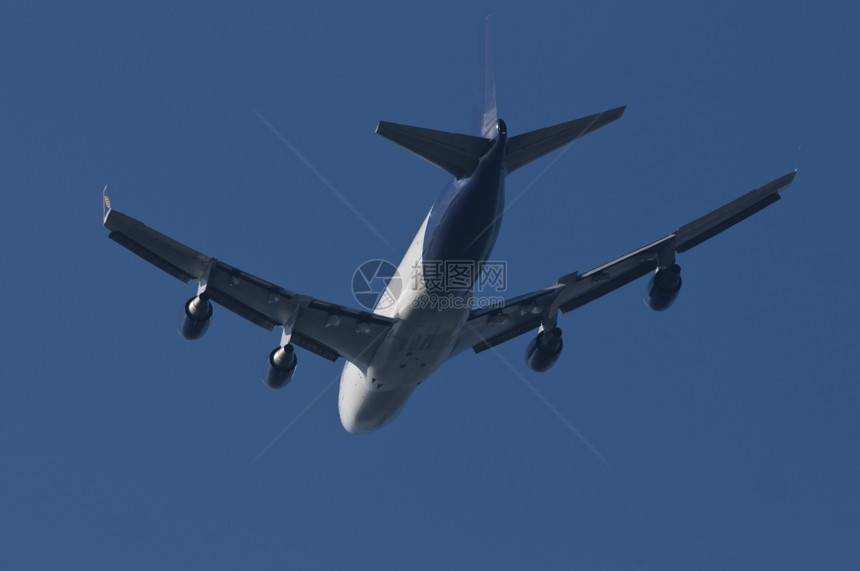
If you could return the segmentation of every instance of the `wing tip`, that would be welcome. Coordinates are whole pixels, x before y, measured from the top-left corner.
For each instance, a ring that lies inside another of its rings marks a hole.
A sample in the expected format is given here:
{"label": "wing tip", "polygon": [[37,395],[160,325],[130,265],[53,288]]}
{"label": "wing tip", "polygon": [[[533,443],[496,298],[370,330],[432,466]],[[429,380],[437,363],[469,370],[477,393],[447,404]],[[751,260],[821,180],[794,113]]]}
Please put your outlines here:
{"label": "wing tip", "polygon": [[794,170],[773,180],[765,185],[765,188],[769,188],[773,192],[778,194],[792,184],[799,170],[795,168]]}

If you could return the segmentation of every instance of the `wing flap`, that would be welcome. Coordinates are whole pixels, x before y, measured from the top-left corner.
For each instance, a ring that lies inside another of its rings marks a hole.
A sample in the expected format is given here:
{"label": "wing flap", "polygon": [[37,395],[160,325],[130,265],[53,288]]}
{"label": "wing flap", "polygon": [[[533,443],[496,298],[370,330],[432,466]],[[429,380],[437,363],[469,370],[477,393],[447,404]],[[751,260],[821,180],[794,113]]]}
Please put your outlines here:
{"label": "wing flap", "polygon": [[[506,327],[504,331],[488,339],[479,335],[480,341],[473,346],[474,353],[479,353],[533,330],[540,326],[540,320],[539,316],[530,315],[527,319],[519,320],[512,326]],[[466,327],[474,327],[474,324],[468,323]]]}
{"label": "wing flap", "polygon": [[109,238],[167,273],[186,283],[195,277],[153,251],[142,246],[126,235],[120,232],[114,231],[109,234]]}
{"label": "wing flap", "polygon": [[564,314],[588,303],[645,275],[657,267],[660,255],[668,249],[672,250],[674,243],[674,235],[670,235],[663,238],[582,274],[572,274],[559,279],[559,283],[565,283],[566,287],[560,292],[558,302],[559,308]]}
{"label": "wing flap", "polygon": [[206,291],[212,300],[248,320],[269,330],[288,322],[298,305],[295,300],[296,295],[278,286],[219,261],[214,265],[206,281]]}
{"label": "wing flap", "polygon": [[796,170],[753,190],[735,200],[679,228],[675,233],[677,237],[676,251],[682,253],[727,229],[772,204],[780,199],[779,192],[789,186],[796,176]]}
{"label": "wing flap", "polygon": [[482,308],[471,313],[455,345],[452,355],[457,354],[470,347],[478,353],[505,342],[540,326],[540,315],[546,307],[553,303],[563,285],[555,284],[546,288],[507,300],[499,307]]}
{"label": "wing flap", "polygon": [[205,272],[211,258],[145,225],[139,221],[115,210],[108,210],[104,222],[105,227],[112,231],[109,238],[171,275],[184,282],[200,278]]}

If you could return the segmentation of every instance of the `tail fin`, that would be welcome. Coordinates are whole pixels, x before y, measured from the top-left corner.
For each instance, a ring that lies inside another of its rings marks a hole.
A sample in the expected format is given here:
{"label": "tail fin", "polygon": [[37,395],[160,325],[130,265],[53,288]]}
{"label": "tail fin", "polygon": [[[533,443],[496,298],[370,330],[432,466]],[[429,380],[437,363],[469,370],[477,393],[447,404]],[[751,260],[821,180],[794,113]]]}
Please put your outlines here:
{"label": "tail fin", "polygon": [[622,106],[596,114],[553,126],[536,130],[509,138],[507,154],[507,170],[508,174],[536,159],[597,129],[621,117],[626,107]]}
{"label": "tail fin", "polygon": [[492,17],[488,14],[484,18],[478,62],[480,73],[480,80],[478,105],[475,110],[475,134],[491,140],[495,135],[495,129],[498,118],[494,69],[492,28]]}

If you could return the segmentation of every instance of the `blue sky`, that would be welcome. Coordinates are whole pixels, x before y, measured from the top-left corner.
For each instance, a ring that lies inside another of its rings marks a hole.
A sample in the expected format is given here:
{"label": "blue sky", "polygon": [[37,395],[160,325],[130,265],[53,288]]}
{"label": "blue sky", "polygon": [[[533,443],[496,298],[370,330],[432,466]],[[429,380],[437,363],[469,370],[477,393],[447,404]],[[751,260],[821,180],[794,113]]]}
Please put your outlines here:
{"label": "blue sky", "polygon": [[[0,567],[9,569],[314,568],[856,569],[860,556],[860,500],[857,253],[860,63],[856,5],[846,2],[600,3],[491,3],[500,112],[512,135],[624,104],[624,118],[576,143],[507,214],[493,257],[508,261],[510,295],[537,289],[574,270],[583,271],[649,242],[753,187],[799,167],[798,177],[780,203],[680,257],[685,287],[672,309],[656,315],[643,306],[644,279],[564,317],[565,352],[550,373],[530,373],[522,360],[526,336],[504,346],[500,353],[607,459],[605,464],[493,353],[459,356],[422,385],[396,423],[371,436],[351,436],[340,427],[333,387],[256,462],[252,461],[339,373],[340,367],[301,351],[296,379],[283,391],[268,390],[259,380],[265,358],[279,338],[220,308],[202,341],[184,342],[175,332],[183,303],[194,291],[110,242],[101,224],[101,188],[109,183],[115,207],[211,255],[299,292],[354,306],[349,286],[354,269],[368,258],[399,260],[448,175],[372,133],[378,119],[467,132],[476,88],[475,55],[483,2],[242,4],[4,3],[0,10],[0,167],[3,291],[0,354]],[[265,126],[256,109],[395,247],[388,248]],[[545,158],[508,178],[509,197],[519,192],[553,159]]]}

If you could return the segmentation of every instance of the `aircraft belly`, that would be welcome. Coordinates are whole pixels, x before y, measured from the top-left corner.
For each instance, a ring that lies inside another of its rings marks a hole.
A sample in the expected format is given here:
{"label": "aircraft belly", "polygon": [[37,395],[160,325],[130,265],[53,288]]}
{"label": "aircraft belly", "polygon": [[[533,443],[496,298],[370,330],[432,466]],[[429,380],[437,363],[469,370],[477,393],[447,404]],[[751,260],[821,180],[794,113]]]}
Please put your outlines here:
{"label": "aircraft belly", "polygon": [[397,323],[381,345],[366,373],[368,385],[371,391],[383,391],[416,386],[441,365],[450,355],[453,345],[463,325],[469,314],[469,310],[453,309],[441,310],[428,308],[415,310]]}
{"label": "aircraft belly", "polygon": [[341,378],[338,408],[342,425],[350,433],[366,433],[377,429],[391,422],[402,410],[413,390],[414,386],[385,391],[371,391],[366,380],[365,374],[355,365],[348,362],[344,367]]}

